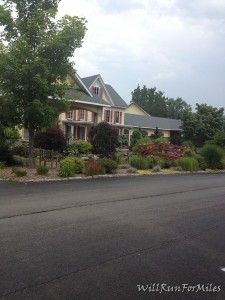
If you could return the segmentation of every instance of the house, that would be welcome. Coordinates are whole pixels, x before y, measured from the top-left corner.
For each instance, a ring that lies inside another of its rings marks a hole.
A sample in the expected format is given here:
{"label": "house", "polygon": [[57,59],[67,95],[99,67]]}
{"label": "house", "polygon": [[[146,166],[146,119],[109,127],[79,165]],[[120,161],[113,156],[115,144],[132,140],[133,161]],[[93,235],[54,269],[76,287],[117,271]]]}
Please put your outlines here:
{"label": "house", "polygon": [[126,135],[130,143],[130,137],[134,129],[140,128],[139,129],[147,131],[149,136],[154,133],[157,126],[161,131],[164,137],[168,138],[181,132],[181,121],[172,119],[153,117],[151,116],[136,104],[132,102],[128,105],[114,89],[111,85],[105,83],[100,74],[88,77],[80,78],[77,74],[68,76],[68,82],[71,84],[72,88],[68,90],[66,95],[71,103],[71,109],[67,114],[63,113],[59,116],[60,124],[69,141],[77,139],[87,140],[89,131],[91,127],[103,121],[104,121],[110,124],[118,130],[119,135]]}

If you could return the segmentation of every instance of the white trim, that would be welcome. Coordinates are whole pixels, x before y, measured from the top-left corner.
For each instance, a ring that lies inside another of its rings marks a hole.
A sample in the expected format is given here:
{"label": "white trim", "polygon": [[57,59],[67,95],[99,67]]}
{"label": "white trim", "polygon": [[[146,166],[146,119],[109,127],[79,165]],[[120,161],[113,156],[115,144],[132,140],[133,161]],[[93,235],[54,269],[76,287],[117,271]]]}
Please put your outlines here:
{"label": "white trim", "polygon": [[89,88],[91,89],[94,85],[97,80],[99,79],[108,97],[111,102],[111,104],[114,106],[115,105],[106,87],[104,83],[103,79],[102,79],[100,74],[98,74],[96,79],[94,81]]}
{"label": "white trim", "polygon": [[180,129],[169,129],[161,128],[157,126],[155,127],[146,127],[140,126],[128,125],[124,125],[124,127],[134,128],[147,129],[151,129],[155,130],[156,128],[157,127],[158,127],[159,130],[165,130],[170,131],[168,130],[175,131],[183,131]]}
{"label": "white trim", "polygon": [[77,73],[73,74],[70,75],[76,80],[75,81],[77,80],[85,90],[88,94],[90,97],[94,97],[93,96],[87,87],[86,87]]}
{"label": "white trim", "polygon": [[77,103],[88,104],[96,106],[108,107],[112,107],[112,105],[102,104],[95,103],[91,102],[88,102],[80,100],[68,100],[68,101]]}

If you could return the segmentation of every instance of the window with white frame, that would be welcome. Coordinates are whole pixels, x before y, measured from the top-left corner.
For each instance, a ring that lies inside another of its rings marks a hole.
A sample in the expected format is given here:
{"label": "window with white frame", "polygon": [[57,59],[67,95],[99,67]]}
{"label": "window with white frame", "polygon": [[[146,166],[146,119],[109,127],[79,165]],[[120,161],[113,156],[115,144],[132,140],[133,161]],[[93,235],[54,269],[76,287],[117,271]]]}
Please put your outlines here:
{"label": "window with white frame", "polygon": [[68,120],[69,119],[73,119],[73,111],[69,111],[67,115]]}
{"label": "window with white frame", "polygon": [[80,110],[80,119],[83,120],[85,119],[85,111],[84,110]]}
{"label": "window with white frame", "polygon": [[99,96],[100,92],[100,88],[98,87],[94,87],[94,93]]}
{"label": "window with white frame", "polygon": [[111,121],[111,111],[110,110],[106,110],[106,122],[110,123]]}
{"label": "window with white frame", "polygon": [[121,123],[120,120],[120,113],[121,112],[117,111],[115,113],[115,123],[121,124],[119,123]]}

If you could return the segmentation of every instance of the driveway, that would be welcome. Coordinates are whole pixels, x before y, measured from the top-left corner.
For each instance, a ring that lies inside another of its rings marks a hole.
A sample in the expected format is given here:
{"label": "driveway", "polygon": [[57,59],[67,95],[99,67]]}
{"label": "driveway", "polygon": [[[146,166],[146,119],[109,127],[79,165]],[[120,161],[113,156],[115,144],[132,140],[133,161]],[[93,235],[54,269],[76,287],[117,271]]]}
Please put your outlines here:
{"label": "driveway", "polygon": [[0,180],[0,299],[42,300],[55,299],[66,300],[113,299],[225,299],[225,174],[195,174],[193,175],[171,175],[147,176],[33,183],[7,183]]}

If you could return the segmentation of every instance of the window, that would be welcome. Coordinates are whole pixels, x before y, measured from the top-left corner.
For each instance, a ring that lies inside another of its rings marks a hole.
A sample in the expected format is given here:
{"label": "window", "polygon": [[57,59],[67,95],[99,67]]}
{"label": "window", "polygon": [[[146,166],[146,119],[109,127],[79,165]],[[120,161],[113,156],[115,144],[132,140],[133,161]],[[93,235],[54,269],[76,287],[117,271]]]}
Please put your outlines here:
{"label": "window", "polygon": [[114,123],[117,124],[121,124],[122,122],[122,112],[118,111],[114,111]]}
{"label": "window", "polygon": [[80,119],[83,120],[85,119],[85,111],[84,110],[80,110]]}
{"label": "window", "polygon": [[124,135],[129,135],[129,129],[124,128]]}
{"label": "window", "polygon": [[98,92],[100,92],[100,88],[98,87],[94,87],[94,93],[99,96],[100,93]]}
{"label": "window", "polygon": [[69,111],[67,115],[68,120],[69,119],[73,119],[73,111]]}
{"label": "window", "polygon": [[111,111],[110,110],[106,110],[106,122],[110,123],[111,121]]}

